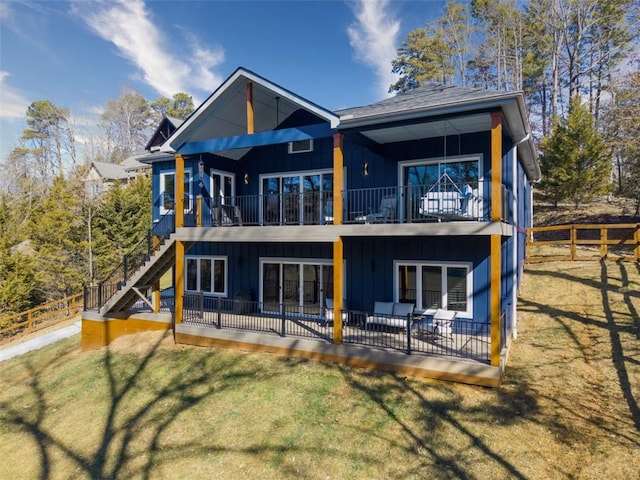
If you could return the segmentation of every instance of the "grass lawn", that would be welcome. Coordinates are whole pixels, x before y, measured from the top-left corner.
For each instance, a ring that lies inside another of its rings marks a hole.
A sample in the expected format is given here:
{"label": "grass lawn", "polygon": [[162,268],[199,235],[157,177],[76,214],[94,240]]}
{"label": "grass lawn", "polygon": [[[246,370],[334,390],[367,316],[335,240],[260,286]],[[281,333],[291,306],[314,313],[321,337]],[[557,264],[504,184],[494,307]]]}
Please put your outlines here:
{"label": "grass lawn", "polygon": [[171,336],[152,333],[124,337],[101,351],[80,352],[77,337],[0,364],[0,479],[175,479],[453,479],[556,479],[637,478],[640,467],[640,266],[631,264],[584,262],[533,265],[527,269],[519,304],[519,336],[512,349],[507,372],[501,389],[488,389],[435,381],[421,381],[300,359],[174,345]]}

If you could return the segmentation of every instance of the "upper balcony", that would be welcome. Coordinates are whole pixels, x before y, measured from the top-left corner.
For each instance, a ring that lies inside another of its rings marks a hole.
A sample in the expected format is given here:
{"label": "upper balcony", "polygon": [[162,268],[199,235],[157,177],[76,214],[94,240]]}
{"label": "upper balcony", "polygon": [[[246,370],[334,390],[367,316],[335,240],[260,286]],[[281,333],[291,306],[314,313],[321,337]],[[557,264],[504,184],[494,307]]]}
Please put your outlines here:
{"label": "upper balcony", "polygon": [[[348,190],[342,192],[342,225],[407,224],[437,222],[491,222],[490,200],[487,194],[488,186],[483,182],[468,183],[461,189],[452,183],[439,182],[431,185],[417,185]],[[184,227],[269,226],[294,226],[333,225],[336,213],[333,192],[306,191],[216,198],[196,197],[192,208],[185,211]],[[510,218],[511,193],[503,185],[503,220]]]}

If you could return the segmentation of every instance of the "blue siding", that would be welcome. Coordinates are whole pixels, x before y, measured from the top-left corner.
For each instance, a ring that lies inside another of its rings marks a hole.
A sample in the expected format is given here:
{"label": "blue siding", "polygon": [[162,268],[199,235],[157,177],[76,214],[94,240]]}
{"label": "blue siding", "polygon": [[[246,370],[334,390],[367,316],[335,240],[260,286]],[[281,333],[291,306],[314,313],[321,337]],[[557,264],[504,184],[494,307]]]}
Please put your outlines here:
{"label": "blue siding", "polygon": [[344,257],[346,261],[346,284],[348,307],[355,310],[373,311],[374,301],[392,301],[394,297],[393,281],[395,273],[393,267],[394,260],[450,262],[471,262],[473,266],[474,321],[489,321],[489,288],[490,284],[489,261],[490,243],[488,237],[439,237],[405,238],[401,237],[383,238],[344,238]]}

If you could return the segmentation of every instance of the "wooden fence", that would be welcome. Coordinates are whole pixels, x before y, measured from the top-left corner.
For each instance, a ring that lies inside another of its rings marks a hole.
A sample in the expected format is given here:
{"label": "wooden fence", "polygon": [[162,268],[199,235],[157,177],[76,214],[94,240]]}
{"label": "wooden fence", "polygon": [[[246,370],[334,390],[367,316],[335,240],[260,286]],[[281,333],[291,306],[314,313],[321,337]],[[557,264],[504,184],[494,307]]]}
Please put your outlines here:
{"label": "wooden fence", "polygon": [[571,225],[536,227],[527,229],[526,261],[530,263],[552,261],[583,260],[596,260],[605,259],[619,261],[640,261],[640,224],[592,224],[590,225]]}
{"label": "wooden fence", "polygon": [[55,324],[72,318],[79,313],[82,303],[82,292],[62,299],[50,302],[28,310],[2,318],[0,320],[0,343],[21,335],[30,333]]}

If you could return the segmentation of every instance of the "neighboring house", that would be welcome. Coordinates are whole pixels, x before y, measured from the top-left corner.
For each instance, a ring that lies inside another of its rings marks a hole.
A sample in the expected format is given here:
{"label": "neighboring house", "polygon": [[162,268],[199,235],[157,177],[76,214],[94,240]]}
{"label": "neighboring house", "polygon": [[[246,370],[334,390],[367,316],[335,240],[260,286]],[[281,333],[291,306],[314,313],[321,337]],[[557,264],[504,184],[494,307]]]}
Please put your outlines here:
{"label": "neighboring house", "polygon": [[154,159],[167,159],[166,155],[159,151],[161,146],[178,127],[182,124],[182,120],[172,117],[165,116],[159,123],[154,133],[145,148],[145,152],[128,157],[119,164],[100,162],[92,162],[88,173],[85,179],[88,194],[95,196],[104,193],[116,182],[127,184],[129,180],[139,176],[149,174],[151,170],[150,162]]}
{"label": "neighboring house", "polygon": [[93,161],[85,178],[85,182],[87,194],[91,196],[98,196],[104,193],[117,182],[126,184],[129,177],[124,168],[119,164]]}
{"label": "neighboring house", "polygon": [[[532,222],[532,184],[541,176],[521,93],[515,93],[431,85],[366,106],[334,111],[327,110],[241,67],[162,143],[163,157],[147,158],[152,168],[154,239],[165,241],[140,270],[124,266],[124,278],[113,278],[86,292],[83,322],[83,347],[101,346],[122,333],[173,327],[177,343],[231,347],[333,360],[354,365],[486,385],[498,385],[517,326],[516,304],[525,254],[525,230]],[[159,277],[173,268],[175,285],[161,297]],[[113,294],[115,281],[122,287]]]}

